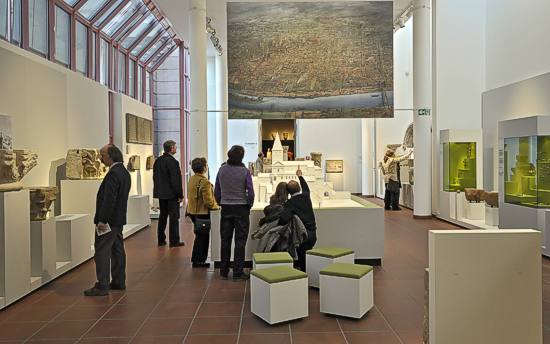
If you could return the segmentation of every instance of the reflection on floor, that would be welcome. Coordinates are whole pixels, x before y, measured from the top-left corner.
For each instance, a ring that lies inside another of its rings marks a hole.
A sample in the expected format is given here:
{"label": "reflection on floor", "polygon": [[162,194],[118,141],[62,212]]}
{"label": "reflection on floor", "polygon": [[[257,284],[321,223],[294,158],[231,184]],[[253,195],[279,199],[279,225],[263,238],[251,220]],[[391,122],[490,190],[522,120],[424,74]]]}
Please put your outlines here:
{"label": "reflection on floor", "polygon": [[[291,343],[332,343],[421,344],[424,294],[423,271],[427,264],[427,230],[450,228],[454,226],[435,220],[413,220],[410,211],[386,212],[386,251],[382,268],[375,269],[375,308],[363,319],[358,322],[319,314],[318,292],[310,289],[310,315],[307,319],[270,327],[250,313],[249,283],[220,280],[214,270],[199,270],[191,268],[189,260],[193,235],[189,223],[182,223],[182,236],[187,245],[181,248],[156,248],[156,222],[150,230],[144,230],[126,241],[128,260],[128,291],[116,292],[105,298],[84,298],[81,293],[94,281],[94,262],[88,262],[0,313],[0,342],[20,343],[26,341],[47,340],[46,343]],[[544,318],[549,330],[545,330],[545,339],[550,340],[550,262],[544,259]]]}

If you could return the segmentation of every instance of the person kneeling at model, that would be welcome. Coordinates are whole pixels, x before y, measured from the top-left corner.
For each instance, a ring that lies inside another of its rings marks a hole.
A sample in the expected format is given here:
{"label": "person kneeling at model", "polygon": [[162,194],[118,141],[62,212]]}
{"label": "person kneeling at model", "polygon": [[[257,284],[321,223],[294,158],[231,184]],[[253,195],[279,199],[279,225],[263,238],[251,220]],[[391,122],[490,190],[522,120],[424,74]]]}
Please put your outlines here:
{"label": "person kneeling at model", "polygon": [[210,218],[210,210],[220,209],[214,198],[213,187],[207,177],[208,166],[206,158],[194,158],[191,163],[191,168],[195,174],[189,179],[187,192],[188,200],[186,215],[190,217],[194,225],[194,230],[195,238],[193,246],[191,261],[193,267],[208,267],[211,265],[206,262],[209,244],[211,223]]}
{"label": "person kneeling at model", "polygon": [[293,180],[287,183],[287,190],[290,195],[290,199],[284,203],[282,212],[279,220],[279,224],[284,225],[288,224],[295,215],[301,220],[307,232],[307,239],[299,246],[297,251],[298,255],[298,259],[295,263],[296,268],[305,271],[305,261],[306,251],[312,249],[317,241],[316,232],[316,222],[311,200],[309,187],[302,175],[302,172],[299,167],[295,174],[298,176],[300,183]]}

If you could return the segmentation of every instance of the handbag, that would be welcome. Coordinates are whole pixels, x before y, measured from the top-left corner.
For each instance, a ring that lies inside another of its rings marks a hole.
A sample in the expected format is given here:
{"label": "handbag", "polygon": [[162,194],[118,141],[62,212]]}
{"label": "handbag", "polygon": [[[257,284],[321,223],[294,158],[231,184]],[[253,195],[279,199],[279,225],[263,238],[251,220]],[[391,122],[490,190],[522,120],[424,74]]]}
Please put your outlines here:
{"label": "handbag", "polygon": [[400,186],[399,182],[395,181],[391,179],[388,182],[387,189],[388,191],[393,192],[399,192]]}
{"label": "handbag", "polygon": [[[209,234],[211,227],[211,222],[210,218],[200,218],[196,217],[195,220],[194,228],[194,232],[196,235],[200,235]],[[198,200],[200,196],[200,187],[201,181],[197,186],[197,194],[196,196]]]}

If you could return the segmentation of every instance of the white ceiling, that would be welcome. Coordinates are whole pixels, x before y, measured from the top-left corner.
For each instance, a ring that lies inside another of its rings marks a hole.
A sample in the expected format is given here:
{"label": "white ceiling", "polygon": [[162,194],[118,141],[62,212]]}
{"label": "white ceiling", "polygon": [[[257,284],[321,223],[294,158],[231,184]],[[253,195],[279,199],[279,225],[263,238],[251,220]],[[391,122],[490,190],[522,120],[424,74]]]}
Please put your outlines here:
{"label": "white ceiling", "polygon": [[[226,50],[226,3],[229,2],[321,2],[350,1],[348,0],[258,0],[206,0],[207,4],[207,15],[211,17],[213,25],[221,42],[223,48]],[[189,30],[188,26],[189,22],[188,17],[190,0],[156,0],[161,9],[173,25],[179,36],[186,42],[189,40],[188,34]],[[394,0],[394,19],[399,16],[412,0]],[[209,48],[208,55],[216,55],[215,50],[210,43]],[[370,1],[368,0],[358,0],[361,1]]]}

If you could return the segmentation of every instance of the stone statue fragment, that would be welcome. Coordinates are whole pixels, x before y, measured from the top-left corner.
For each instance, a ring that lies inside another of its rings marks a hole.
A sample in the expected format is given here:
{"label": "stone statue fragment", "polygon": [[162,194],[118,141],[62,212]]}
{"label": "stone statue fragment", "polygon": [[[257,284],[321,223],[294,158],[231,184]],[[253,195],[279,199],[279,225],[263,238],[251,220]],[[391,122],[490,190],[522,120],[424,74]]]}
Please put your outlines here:
{"label": "stone statue fragment", "polygon": [[30,193],[30,217],[31,221],[43,221],[48,219],[52,203],[56,200],[58,192],[57,187],[37,187],[29,189]]}
{"label": "stone statue fragment", "polygon": [[66,163],[66,174],[68,179],[80,180],[97,179],[102,179],[107,172],[107,167],[100,161],[100,154],[98,149],[70,149],[67,154]]}
{"label": "stone statue fragment", "polygon": [[490,207],[497,208],[499,207],[498,194],[498,192],[494,191],[492,191],[488,192],[484,191],[482,197],[486,204],[490,206]]}
{"label": "stone statue fragment", "polygon": [[0,191],[14,191],[22,189],[21,179],[33,168],[37,165],[38,159],[38,155],[28,150],[20,150],[0,149]]}
{"label": "stone statue fragment", "polygon": [[311,154],[310,152],[311,160],[315,161],[314,162],[315,166],[322,167],[321,163],[322,161],[322,153],[316,152],[312,152]]}
{"label": "stone statue fragment", "polygon": [[11,116],[3,114],[0,114],[0,149],[13,149],[12,144],[12,135]]}
{"label": "stone statue fragment", "polygon": [[481,202],[482,198],[482,193],[485,191],[478,189],[470,188],[466,188],[464,189],[466,198],[468,202],[473,202],[477,203]]}
{"label": "stone statue fragment", "polygon": [[140,156],[136,155],[132,155],[134,156],[130,156],[128,164],[128,170],[131,171],[135,171],[140,170]]}
{"label": "stone statue fragment", "polygon": [[146,170],[152,170],[155,161],[155,157],[152,155],[150,156],[148,156],[146,160]]}

